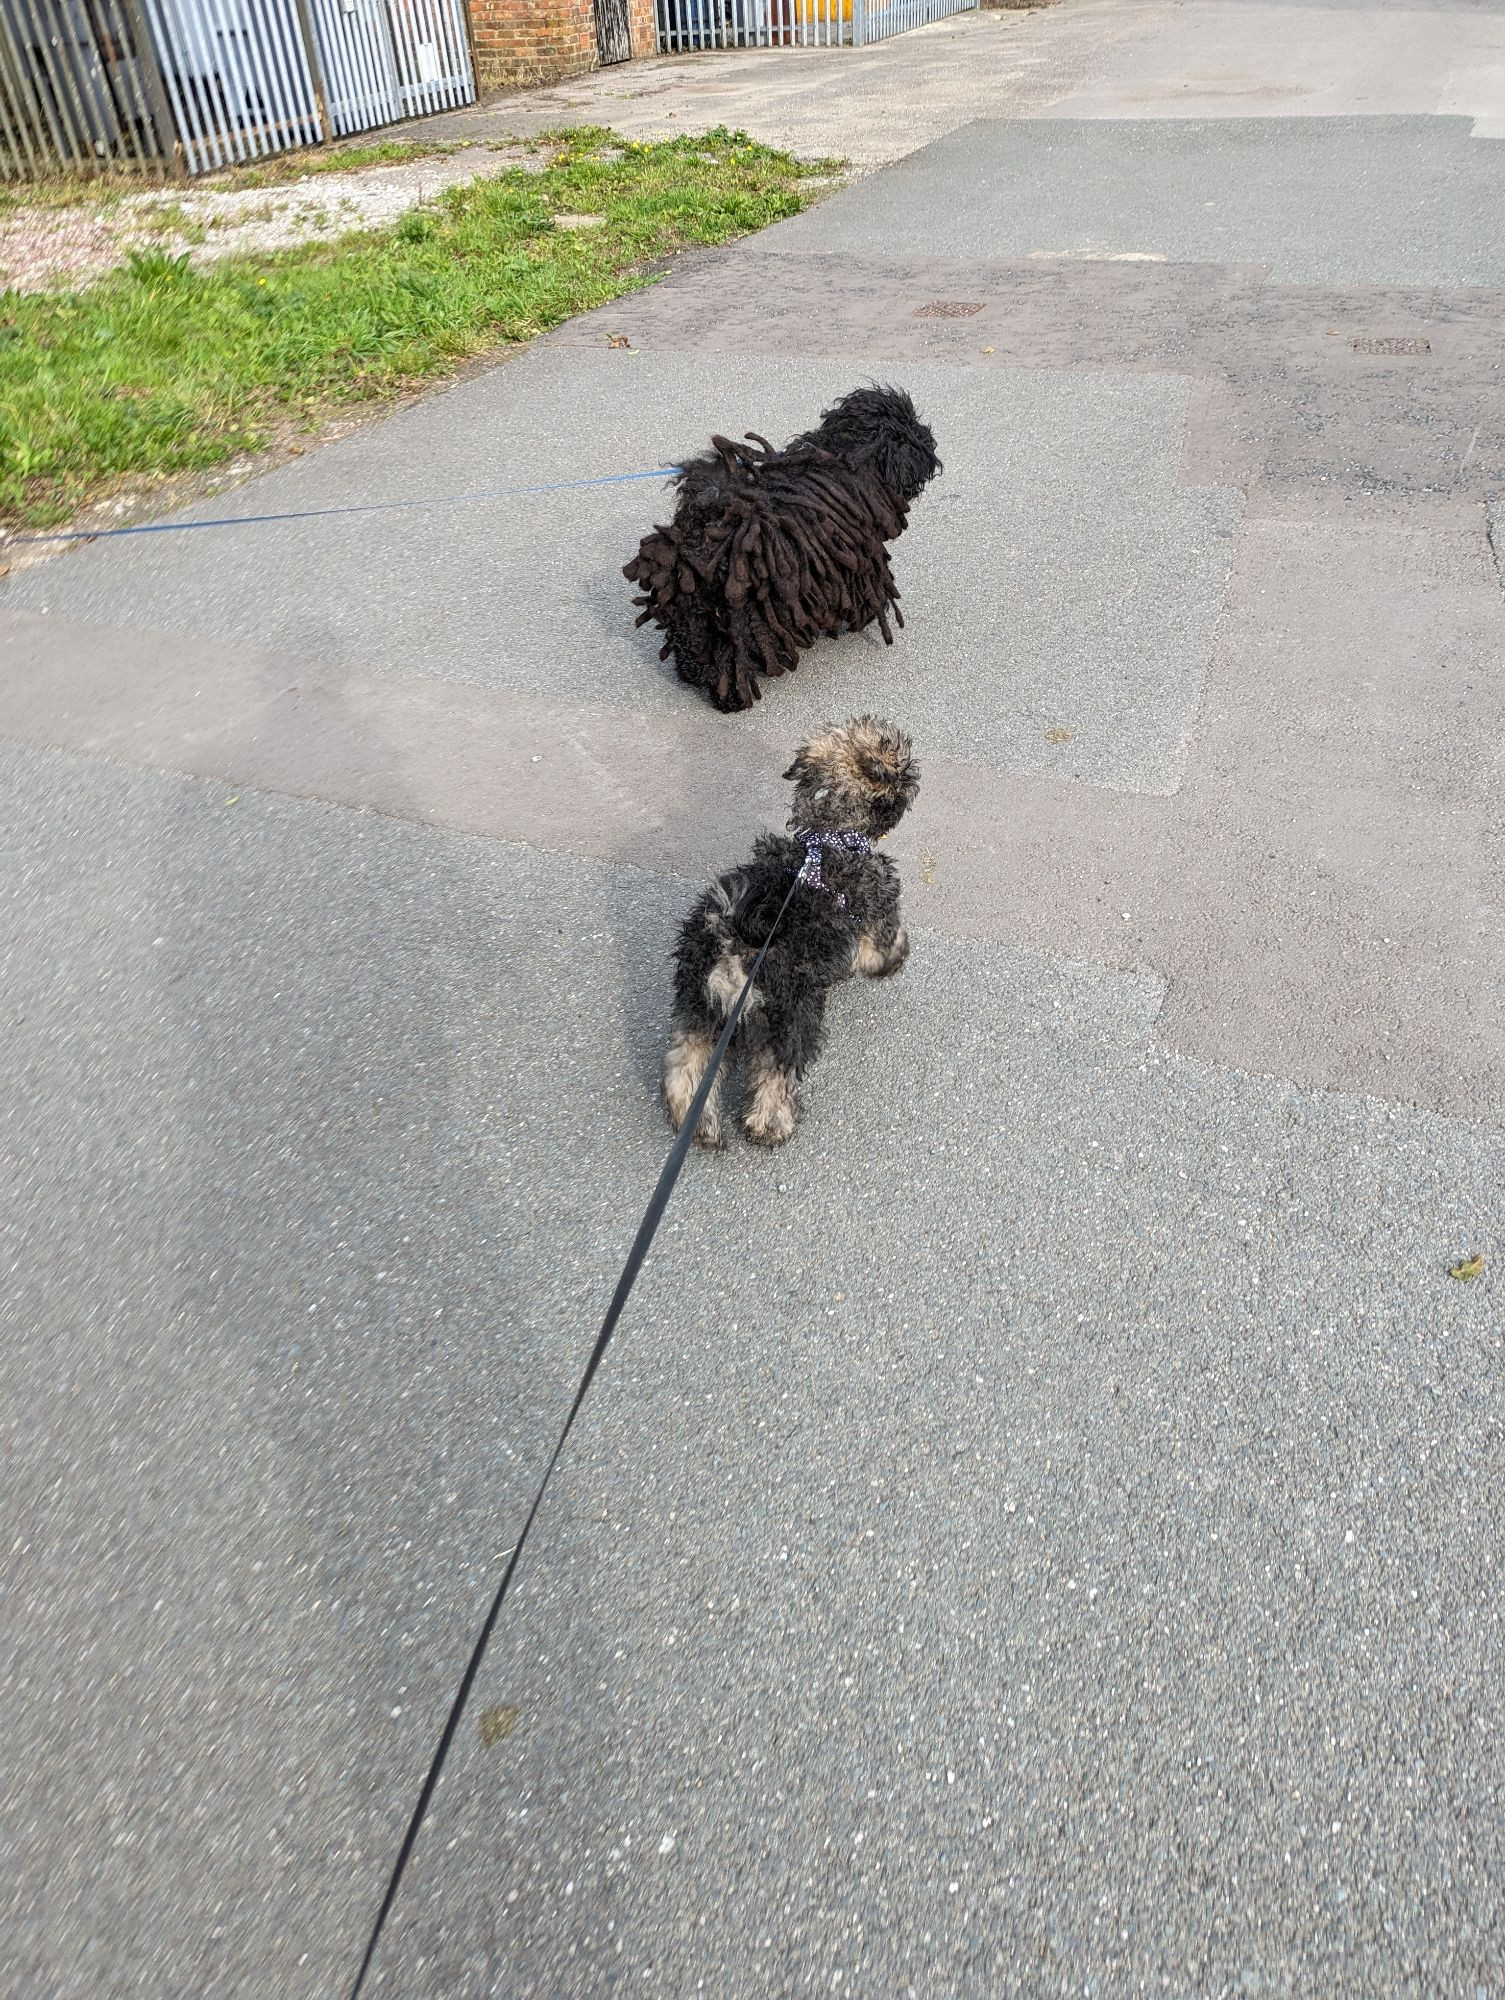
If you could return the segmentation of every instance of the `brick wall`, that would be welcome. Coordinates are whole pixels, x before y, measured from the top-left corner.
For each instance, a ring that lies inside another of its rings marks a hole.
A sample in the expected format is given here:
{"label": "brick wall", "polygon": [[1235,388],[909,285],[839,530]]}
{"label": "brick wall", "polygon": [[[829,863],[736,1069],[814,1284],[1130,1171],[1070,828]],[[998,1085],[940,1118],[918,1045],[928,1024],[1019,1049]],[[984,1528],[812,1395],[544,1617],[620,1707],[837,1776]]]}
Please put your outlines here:
{"label": "brick wall", "polygon": [[[546,84],[599,66],[593,0],[468,0],[479,89],[483,92],[510,87]],[[633,58],[650,55],[656,51],[654,0],[629,0]]]}
{"label": "brick wall", "polygon": [[633,59],[657,53],[657,26],[654,0],[629,0]]}

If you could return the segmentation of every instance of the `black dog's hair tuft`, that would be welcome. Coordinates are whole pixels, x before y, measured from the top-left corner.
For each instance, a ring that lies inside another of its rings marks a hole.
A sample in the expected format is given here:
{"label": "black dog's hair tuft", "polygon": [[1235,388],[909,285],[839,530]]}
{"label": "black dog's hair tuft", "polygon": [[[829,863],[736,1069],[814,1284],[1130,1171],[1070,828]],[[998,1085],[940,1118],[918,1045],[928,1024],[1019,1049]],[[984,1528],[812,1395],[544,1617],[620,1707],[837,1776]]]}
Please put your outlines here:
{"label": "black dog's hair tuft", "polygon": [[754,432],[742,443],[715,435],[711,451],[687,462],[676,476],[678,495],[673,523],[653,529],[622,573],[640,587],[638,624],[653,623],[667,635],[659,658],[674,657],[677,673],[725,712],[747,709],[762,695],[757,678],[794,671],[800,653],[820,638],[877,624],[886,643],[893,643],[890,621],[904,625],[886,546],[903,532],[912,501],[942,468],[931,432],[905,391],[875,385],[851,391],[824,412],[817,427],[778,450]]}

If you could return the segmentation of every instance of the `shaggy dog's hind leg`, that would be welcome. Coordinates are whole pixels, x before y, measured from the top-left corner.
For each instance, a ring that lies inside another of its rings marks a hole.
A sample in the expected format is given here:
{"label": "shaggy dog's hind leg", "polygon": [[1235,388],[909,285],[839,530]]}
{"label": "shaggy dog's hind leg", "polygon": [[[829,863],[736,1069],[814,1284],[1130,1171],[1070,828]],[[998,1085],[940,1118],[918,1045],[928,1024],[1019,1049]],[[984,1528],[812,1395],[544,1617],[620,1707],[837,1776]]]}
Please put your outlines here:
{"label": "shaggy dog's hind leg", "polygon": [[854,966],[856,971],[870,978],[881,978],[893,975],[902,969],[909,955],[909,942],[906,930],[901,926],[886,927],[862,932],[858,938],[854,955]]}
{"label": "shaggy dog's hind leg", "polygon": [[799,993],[793,1006],[762,1012],[744,1028],[746,1056],[742,1110],[743,1129],[752,1142],[771,1147],[785,1143],[794,1133],[799,1117],[796,1081],[818,1052],[821,1043],[826,989],[814,986]]}
{"label": "shaggy dog's hind leg", "polygon": [[[671,1124],[676,1133],[682,1128],[715,1049],[716,1037],[699,1026],[677,1022],[664,1062],[663,1083],[664,1098]],[[696,1145],[706,1149],[718,1149],[726,1145],[721,1103],[722,1074],[717,1072],[693,1138]]]}
{"label": "shaggy dog's hind leg", "polygon": [[794,1071],[779,1064],[771,1047],[764,1044],[751,1055],[746,1071],[742,1117],[745,1133],[754,1143],[771,1147],[783,1144],[791,1137],[796,1127],[798,1112]]}
{"label": "shaggy dog's hind leg", "polygon": [[900,919],[900,895],[897,875],[889,870],[880,872],[858,915],[859,929],[853,957],[853,970],[869,978],[884,978],[899,972],[906,963],[909,953],[909,939]]}
{"label": "shaggy dog's hind leg", "polygon": [[[723,1027],[742,993],[748,970],[736,941],[724,928],[733,895],[723,882],[707,899],[698,922],[693,917],[685,929],[694,943],[687,949],[682,941],[673,1035],[664,1062],[664,1098],[673,1129],[681,1129],[708,1067]],[[726,1143],[721,1098],[722,1075],[718,1072],[709,1092],[695,1136],[697,1146],[718,1149]],[[754,988],[747,996],[741,1027],[728,1054],[738,1055],[762,1005],[762,995]]]}

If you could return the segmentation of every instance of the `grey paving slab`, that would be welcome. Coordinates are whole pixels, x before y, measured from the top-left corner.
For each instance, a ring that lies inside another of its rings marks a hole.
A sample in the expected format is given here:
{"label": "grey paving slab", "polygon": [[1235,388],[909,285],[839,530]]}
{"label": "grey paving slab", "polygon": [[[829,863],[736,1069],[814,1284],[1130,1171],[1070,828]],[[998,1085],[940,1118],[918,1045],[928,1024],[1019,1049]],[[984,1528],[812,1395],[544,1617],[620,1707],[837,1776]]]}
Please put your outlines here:
{"label": "grey paving slab", "polygon": [[1505,19],[1490,0],[1276,0],[1276,5],[1258,0],[1183,0],[1140,16],[1108,67],[1078,84],[1052,108],[1064,118],[1321,116],[1415,113],[1467,116],[1481,123],[1498,122],[1505,109]]}
{"label": "grey paving slab", "polygon": [[[3,1990],[13,1995],[326,1995],[342,1990],[446,1698],[592,1320],[663,1149],[643,1070],[670,908],[682,891],[655,884],[621,917],[611,877],[357,813],[5,749],[0,993],[9,1082],[0,1111],[6,1198],[0,1218],[0,1442],[6,1615]],[[561,1040],[559,1014],[589,1029]]]}
{"label": "grey paving slab", "polygon": [[1447,114],[1472,118],[1475,132],[1505,136],[1505,25],[1493,0],[1275,0],[1065,0],[1043,9],[978,11],[859,50],[730,50],[616,66],[542,90],[518,91],[408,128],[412,135],[492,138],[577,124],[606,124],[635,138],[660,139],[722,123],[811,159],[837,155],[866,170],[896,159],[974,118],[1321,117],[1349,114]]}
{"label": "grey paving slab", "polygon": [[978,10],[858,49],[734,49],[621,64],[550,87],[510,92],[405,128],[409,136],[484,139],[553,131],[572,125],[604,125],[635,139],[665,139],[723,124],[808,159],[841,158],[860,171],[894,159],[977,115],[1029,116],[1109,74],[1113,52],[1133,31],[1162,25],[1171,0],[1071,0],[1048,11]]}
{"label": "grey paving slab", "polygon": [[[702,1176],[642,1307],[650,1339],[625,1349],[570,1468],[476,1699],[517,1719],[501,1744],[469,1733],[377,1990],[442,1995],[610,1990],[1029,1994],[1061,1988],[1429,1992],[1488,1978],[1498,1950],[1499,1766],[1494,1751],[1500,1361],[1494,1317],[1425,1269],[1442,1169],[1427,1137],[1370,1106],[1314,1101],[1132,1053],[1152,991],[1137,983],[1038,988],[1011,954],[928,952],[891,1008],[855,994],[833,1062],[855,1061],[884,1113],[876,1128],[832,1073],[800,1155],[766,1166],[735,1157],[729,1189]],[[1464,1141],[1470,1202],[1499,1158]]]}
{"label": "grey paving slab", "polygon": [[[1186,484],[1238,486],[1251,514],[1342,514],[1375,500],[1457,500],[1505,485],[1505,393],[1498,360],[1505,334],[1505,293],[1489,289],[1275,284],[1256,268],[1034,257],[1003,261],[921,256],[808,255],[772,249],[759,239],[710,254],[650,291],[580,317],[549,336],[560,346],[601,347],[614,329],[650,353],[825,355],[862,352],[876,370],[904,371],[918,362],[987,373],[1019,369],[1174,372],[1194,381],[1181,477]],[[925,308],[937,301],[971,305],[967,318],[927,318]]]}
{"label": "grey paving slab", "polygon": [[[1151,1053],[1158,982],[922,934],[903,980],[841,993],[802,1135],[786,1153],[695,1161],[546,1515],[400,1916],[379,1991],[441,1995],[833,1988],[954,1996],[1159,1976],[1213,1990],[1243,1972],[1278,1990],[1437,1992],[1490,1976],[1499,1936],[1501,1366],[1498,1136]],[[340,1990],[493,1568],[665,1141],[654,1096],[668,937],[690,885],[222,787],[7,751],[4,1033],[23,1091],[6,1099],[6,1573],[13,1612],[5,1882],[19,1992],[321,1995]],[[1444,1272],[1476,1249],[1490,1261],[1473,1287]]]}
{"label": "grey paving slab", "polygon": [[[921,737],[924,807],[898,830],[893,847],[917,869],[911,910],[926,926],[1154,972],[1169,983],[1155,1038],[1207,1059],[1495,1123],[1505,1120],[1505,855],[1497,833],[1505,770],[1505,600],[1477,506],[1353,520],[1258,521],[1244,531],[1182,788],[1168,799],[1117,793],[1074,782],[1069,761],[1102,724],[1091,710],[1071,712],[1061,775],[1025,779],[974,758],[944,759]],[[782,774],[794,739],[743,734],[706,708],[656,716],[317,665],[298,658],[17,612],[0,616],[0,736],[330,800],[589,857],[698,875],[788,810]]]}
{"label": "grey paving slab", "polygon": [[[738,727],[791,741],[834,714],[874,708],[899,711],[941,753],[979,755],[1021,771],[1056,766],[1044,733],[1067,710],[1090,709],[1102,722],[1078,776],[1129,791],[1167,792],[1178,780],[1241,512],[1236,493],[1177,483],[1188,390],[1180,380],[1082,373],[969,377],[944,367],[906,366],[902,377],[934,424],[947,465],[896,551],[907,626],[890,650],[875,633],[820,646]],[[546,493],[480,507],[282,524],[240,532],[106,542],[19,580],[12,601],[31,608],[270,646],[308,658],[666,714],[697,703],[633,623],[632,594],[619,569],[666,504],[657,484]],[[789,435],[813,422],[824,402],[871,375],[868,360],[745,360],[730,374],[721,359],[548,351],[479,379],[198,512],[259,512],[586,477],[667,463],[722,430]]]}
{"label": "grey paving slab", "polygon": [[776,227],[765,239],[772,249],[816,252],[930,254],[977,258],[1082,255],[1264,265],[1283,283],[1496,285],[1505,280],[1505,150],[1496,140],[1472,139],[1470,120],[1420,117],[1355,117],[1311,119],[1103,120],[976,120],[865,180],[843,197]]}

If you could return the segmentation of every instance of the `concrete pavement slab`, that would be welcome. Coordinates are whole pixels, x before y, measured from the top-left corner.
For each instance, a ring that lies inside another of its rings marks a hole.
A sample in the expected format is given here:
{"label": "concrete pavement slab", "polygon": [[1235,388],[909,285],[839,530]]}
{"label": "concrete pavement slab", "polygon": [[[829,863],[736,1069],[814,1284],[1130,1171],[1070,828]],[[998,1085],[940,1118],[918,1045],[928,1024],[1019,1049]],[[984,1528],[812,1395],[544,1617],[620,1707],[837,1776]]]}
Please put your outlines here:
{"label": "concrete pavement slab", "polygon": [[[647,350],[542,352],[212,510],[514,483],[497,459],[615,472],[679,424],[804,423],[839,370],[924,370],[959,442],[899,561],[922,616],[853,688],[916,716],[926,785],[900,847],[917,950],[902,981],[842,991],[796,1145],[693,1164],[533,1544],[378,1971],[387,1994],[906,1992],[920,2000],[1050,1991],[1488,1994],[1500,1963],[1501,1101],[1500,589],[1482,499],[1497,490],[1497,296],[1445,292],[1498,262],[1497,146],[1454,123],[1270,121],[970,131],[942,155],[621,309]],[[3,1103],[7,1582],[17,1640],[5,1697],[24,1759],[6,1799],[4,1889],[24,1992],[324,1996],[348,1977],[468,1643],[666,1142],[654,1092],[674,917],[766,813],[795,718],[846,692],[814,659],[743,728],[694,707],[626,634],[618,564],[651,510],[627,487],[430,516],[94,548],[10,585],[6,687],[0,982],[16,1090]],[[1072,733],[1033,764],[1009,637]],[[1325,356],[1324,311],[1355,332],[1427,334],[1435,357]],[[1134,714],[1102,664],[1113,614],[1153,670]],[[911,282],[985,310],[917,347]],[[1158,230],[1196,269],[1081,260]],[[1227,587],[1198,552],[1232,513]],[[996,247],[1050,225],[1063,258]],[[879,198],[895,240],[854,252]],[[1350,76],[1376,17],[1354,9]]]}
{"label": "concrete pavement slab", "polygon": [[977,118],[1308,117],[1393,114],[1466,116],[1475,135],[1505,136],[1505,28],[1492,0],[1288,0],[1070,0],[1039,10],[982,10],[859,49],[736,49],[618,65],[547,89],[505,93],[477,106],[407,128],[412,136],[493,139],[581,124],[607,125],[635,139],[659,139],[721,123],[810,159],[838,156],[866,171],[893,161]]}
{"label": "concrete pavement slab", "polygon": [[[855,1987],[975,1994],[1194,1966],[1199,1988],[1236,1971],[1339,1991],[1423,1989],[1496,1953],[1499,1538],[1498,1136],[1334,1094],[1317,1096],[1149,1051],[1159,983],[923,935],[903,981],[844,992],[796,1146],[695,1163],[547,1512],[413,1880],[378,1991],[545,1994],[618,1982],[782,1992],[838,1970]],[[166,1990],[324,1995],[347,1973],[469,1636],[666,1139],[654,1097],[670,930],[690,885],[224,788],[14,750],[7,753],[6,1042],[29,1088],[8,1103],[7,1564],[17,1646],[6,1703],[27,1753],[8,1804],[6,1878],[25,1989],[74,1996]],[[1486,1281],[1460,1286],[1446,1265],[1482,1248]]]}
{"label": "concrete pavement slab", "polygon": [[[621,1008],[659,994],[666,907],[619,924],[599,872],[571,890],[555,861],[423,833],[388,819],[5,749],[0,977],[10,1087],[0,1110],[5,1558],[7,1775],[4,1822],[5,1991],[96,1999],[146,1993],[323,1996],[341,1987],[508,1533],[514,1530],[580,1346],[663,1144],[639,1068],[622,1060]],[[582,1047],[560,1047],[555,1004],[592,1013]]]}
{"label": "concrete pavement slab", "polygon": [[[981,756],[1018,771],[1062,768],[1046,733],[1069,712],[1097,718],[1072,755],[1078,777],[1117,789],[1164,793],[1178,781],[1241,513],[1235,493],[1184,487],[1178,477],[1188,392],[1184,382],[1140,376],[1001,373],[986,378],[911,364],[902,376],[936,430],[948,470],[923,497],[895,554],[907,625],[891,649],[874,632],[820,646],[749,715],[725,726],[790,744],[837,712],[893,710],[939,754]],[[281,523],[244,531],[116,540],[19,578],[11,601],[62,615],[206,636],[310,659],[669,715],[693,702],[647,633],[633,634],[632,591],[619,572],[644,532],[671,509],[657,485],[632,484],[532,495],[477,508]],[[813,423],[824,404],[871,373],[867,357],[800,363],[749,357],[730,375],[722,359],[549,349],[459,386],[383,425],[183,517],[260,512],[574,479],[671,463],[718,431],[786,436]]]}
{"label": "concrete pavement slab", "polygon": [[1114,49],[1135,31],[1153,32],[1164,20],[1167,0],[1073,0],[1044,14],[1010,10],[970,12],[860,49],[737,49],[631,62],[545,88],[505,93],[486,102],[405,127],[408,137],[491,140],[578,125],[605,125],[633,139],[662,139],[723,124],[809,159],[842,158],[861,172],[891,161],[978,115],[1028,116],[1106,77]]}
{"label": "concrete pavement slab", "polygon": [[976,121],[860,183],[843,197],[777,226],[762,239],[775,250],[984,258],[1077,255],[1267,266],[1277,281],[1296,284],[1497,285],[1505,282],[1505,150],[1497,141],[1472,139],[1466,119],[1358,117],[1310,119]]}
{"label": "concrete pavement slab", "polygon": [[[1024,1001],[1010,955],[950,950],[848,1030],[889,1114],[875,1131],[821,1085],[807,1152],[763,1168],[745,1200],[701,1177],[642,1308],[665,1340],[622,1354],[633,1392],[662,1413],[638,1432],[611,1386],[598,1404],[476,1699],[513,1725],[499,1744],[469,1731],[377,1990],[541,1995],[606,1986],[795,1993],[843,1988],[972,1996],[1102,1984],[1398,1990],[1484,1976],[1498,1946],[1491,1886],[1500,1858],[1488,1721],[1459,1732],[1452,1688],[1473,1718],[1492,1708],[1496,1555],[1488,1524],[1500,1472],[1497,1329],[1435,1349],[1443,1323],[1406,1273],[1434,1164],[1376,1107],[1309,1102],[1190,1066],[1122,1063],[1112,1033],[1078,1064],[1019,1057],[1039,1021],[1081,1016],[1082,989]],[[714,1204],[719,1255],[705,1258],[693,1203]],[[1121,1031],[1150,995],[1118,988]],[[1491,1141],[1469,1171],[1498,1172]]]}
{"label": "concrete pavement slab", "polygon": [[[1265,522],[1246,532],[1183,787],[1162,800],[1001,772],[980,760],[935,758],[921,738],[925,807],[893,843],[910,874],[912,913],[928,927],[1151,972],[1170,983],[1156,1038],[1205,1058],[1482,1120],[1505,1120],[1505,856],[1497,832],[1505,724],[1496,662],[1505,651],[1505,603],[1477,518],[1429,511],[1419,517],[1337,524]],[[0,632],[15,667],[0,698],[0,732],[21,741],[265,786],[575,854],[696,875],[714,870],[785,813],[788,743],[747,737],[701,706],[661,717],[332,668],[286,657],[13,613]],[[1073,737],[1096,726],[1090,714],[1073,716]]]}
{"label": "concrete pavement slab", "polygon": [[1055,116],[1096,118],[1153,117],[1321,117],[1420,113],[1471,118],[1477,135],[1493,129],[1505,108],[1505,19],[1488,0],[1291,0],[1239,0],[1232,6],[1212,0],[1186,0],[1142,16],[1115,52],[1110,72],[1076,86],[1052,108]]}

